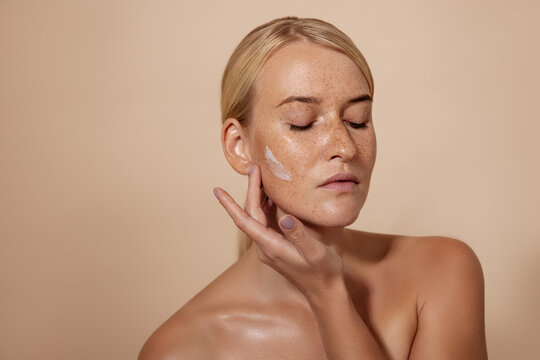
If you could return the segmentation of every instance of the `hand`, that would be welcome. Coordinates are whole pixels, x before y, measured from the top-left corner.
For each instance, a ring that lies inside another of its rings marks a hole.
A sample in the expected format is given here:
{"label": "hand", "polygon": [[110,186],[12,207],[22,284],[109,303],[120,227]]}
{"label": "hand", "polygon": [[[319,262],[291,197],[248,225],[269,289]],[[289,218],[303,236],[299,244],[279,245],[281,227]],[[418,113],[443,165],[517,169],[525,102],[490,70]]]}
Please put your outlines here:
{"label": "hand", "polygon": [[226,191],[220,188],[215,188],[214,193],[220,202],[232,218],[236,225],[254,241],[258,248],[258,257],[264,263],[270,266],[284,276],[304,294],[309,301],[314,298],[319,300],[328,295],[334,285],[343,282],[343,265],[341,259],[334,250],[307,234],[301,221],[289,214],[283,215],[278,223],[283,234],[267,226],[269,211],[273,202],[268,198],[261,206],[262,188],[261,172],[259,166],[253,166],[249,179],[247,196],[244,209],[242,209]]}

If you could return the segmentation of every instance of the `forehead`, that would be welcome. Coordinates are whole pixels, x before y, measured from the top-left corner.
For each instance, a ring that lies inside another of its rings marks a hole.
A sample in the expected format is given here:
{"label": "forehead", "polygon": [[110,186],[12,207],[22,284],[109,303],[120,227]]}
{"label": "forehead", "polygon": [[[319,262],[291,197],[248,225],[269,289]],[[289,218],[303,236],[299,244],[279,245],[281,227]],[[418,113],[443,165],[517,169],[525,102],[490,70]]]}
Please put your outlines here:
{"label": "forehead", "polygon": [[279,50],[269,58],[261,70],[254,84],[255,103],[279,101],[288,96],[314,96],[319,97],[323,100],[337,100],[370,93],[367,81],[356,64],[346,55],[332,49],[306,41],[292,43]]}

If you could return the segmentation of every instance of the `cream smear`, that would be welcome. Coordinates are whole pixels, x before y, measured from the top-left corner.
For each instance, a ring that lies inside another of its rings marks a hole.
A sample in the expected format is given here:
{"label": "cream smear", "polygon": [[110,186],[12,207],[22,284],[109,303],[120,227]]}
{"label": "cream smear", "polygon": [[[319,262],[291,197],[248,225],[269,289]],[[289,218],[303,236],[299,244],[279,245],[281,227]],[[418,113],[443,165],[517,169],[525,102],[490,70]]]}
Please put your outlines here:
{"label": "cream smear", "polygon": [[275,157],[271,151],[268,146],[266,146],[265,151],[266,162],[268,165],[273,174],[277,177],[284,180],[289,181],[291,180],[291,176],[289,172],[287,170]]}

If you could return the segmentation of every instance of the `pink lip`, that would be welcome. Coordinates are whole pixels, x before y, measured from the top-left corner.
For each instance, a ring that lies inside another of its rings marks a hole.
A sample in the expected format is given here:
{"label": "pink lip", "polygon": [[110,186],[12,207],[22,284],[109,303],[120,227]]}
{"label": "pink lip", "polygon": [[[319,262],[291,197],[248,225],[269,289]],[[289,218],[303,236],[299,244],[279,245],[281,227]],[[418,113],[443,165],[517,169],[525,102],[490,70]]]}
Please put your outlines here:
{"label": "pink lip", "polygon": [[354,174],[350,173],[337,173],[324,181],[319,187],[326,189],[335,190],[339,192],[348,192],[354,190],[358,184],[358,178]]}
{"label": "pink lip", "polygon": [[357,185],[357,183],[350,181],[335,181],[337,182],[332,182],[319,187],[322,187],[320,188],[335,190],[341,192],[348,192],[354,190],[354,189]]}
{"label": "pink lip", "polygon": [[328,184],[335,182],[352,182],[356,184],[358,184],[358,179],[354,174],[350,173],[346,173],[342,172],[343,173],[338,173],[328,178],[320,185],[318,186],[323,187]]}

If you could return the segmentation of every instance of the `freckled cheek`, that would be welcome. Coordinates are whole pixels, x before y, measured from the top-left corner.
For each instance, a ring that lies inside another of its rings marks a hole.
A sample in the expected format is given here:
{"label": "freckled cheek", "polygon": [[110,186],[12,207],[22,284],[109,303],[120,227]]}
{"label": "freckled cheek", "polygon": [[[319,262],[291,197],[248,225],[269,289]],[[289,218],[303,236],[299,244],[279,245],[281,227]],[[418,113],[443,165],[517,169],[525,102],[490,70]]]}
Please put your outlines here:
{"label": "freckled cheek", "polygon": [[283,203],[291,203],[303,198],[306,186],[310,183],[306,183],[308,167],[306,164],[306,156],[305,151],[294,146],[288,147],[268,146],[270,148],[276,160],[280,162],[283,166],[284,171],[290,175],[290,180],[285,180],[277,174],[275,170],[269,162],[265,158],[261,168],[263,171],[263,183],[269,196],[274,197]]}
{"label": "freckled cheek", "polygon": [[277,176],[270,166],[269,167],[266,163],[261,166],[262,176],[262,180],[264,191],[269,197],[273,199],[276,204],[283,208],[301,198],[301,193],[299,192],[296,175],[291,173],[291,180],[284,180]]}
{"label": "freckled cheek", "polygon": [[360,161],[364,164],[369,165],[374,163],[376,156],[376,140],[374,136],[366,137],[357,140],[356,145],[358,150]]}
{"label": "freckled cheek", "polygon": [[255,157],[257,162],[261,168],[263,177],[263,185],[273,192],[283,194],[287,193],[291,196],[298,195],[305,186],[306,177],[313,164],[309,157],[313,152],[314,148],[309,148],[309,141],[303,141],[299,134],[290,134],[288,129],[283,129],[273,126],[262,126],[254,132]]}
{"label": "freckled cheek", "polygon": [[312,163],[310,160],[309,155],[311,152],[306,147],[299,144],[289,144],[281,149],[279,157],[284,165],[288,170],[291,174],[291,182],[296,182],[301,181],[306,175],[307,170],[311,167]]}

